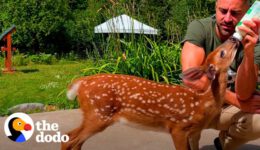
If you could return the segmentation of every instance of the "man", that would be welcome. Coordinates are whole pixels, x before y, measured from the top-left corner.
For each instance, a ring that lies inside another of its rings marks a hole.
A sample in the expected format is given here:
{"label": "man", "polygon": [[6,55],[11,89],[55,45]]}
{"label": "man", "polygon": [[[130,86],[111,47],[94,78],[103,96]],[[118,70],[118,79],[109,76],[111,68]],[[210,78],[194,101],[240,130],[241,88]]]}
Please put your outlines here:
{"label": "man", "polygon": [[[242,44],[231,67],[232,71],[236,72],[235,85],[235,90],[226,90],[225,98],[227,103],[232,104],[223,108],[221,115],[212,123],[212,127],[216,129],[221,130],[219,138],[214,141],[217,148],[227,150],[235,150],[241,145],[251,140],[254,140],[260,137],[260,94],[257,94],[256,89],[257,80],[260,63],[260,47],[259,40],[260,20],[255,18],[250,21],[245,21],[242,23],[246,26],[239,27],[240,30],[246,33],[246,34],[241,42]],[[190,68],[202,65],[207,55],[219,45],[228,39],[235,31],[235,27],[236,25],[244,15],[250,6],[249,0],[216,0],[216,7],[215,5],[216,12],[215,16],[199,20],[193,21],[189,26],[185,37],[182,43],[183,45],[181,57],[182,69],[183,71]],[[206,75],[199,80],[195,81],[182,81],[188,86],[201,90],[205,89],[208,81]]]}

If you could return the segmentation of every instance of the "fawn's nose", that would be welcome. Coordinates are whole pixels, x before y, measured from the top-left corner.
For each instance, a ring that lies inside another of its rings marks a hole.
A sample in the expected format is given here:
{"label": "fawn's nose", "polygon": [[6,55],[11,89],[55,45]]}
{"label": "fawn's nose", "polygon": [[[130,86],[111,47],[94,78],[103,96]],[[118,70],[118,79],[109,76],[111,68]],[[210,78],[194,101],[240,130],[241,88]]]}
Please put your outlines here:
{"label": "fawn's nose", "polygon": [[229,39],[232,43],[236,44],[235,45],[236,50],[240,45],[240,41],[237,39],[233,37],[230,37]]}

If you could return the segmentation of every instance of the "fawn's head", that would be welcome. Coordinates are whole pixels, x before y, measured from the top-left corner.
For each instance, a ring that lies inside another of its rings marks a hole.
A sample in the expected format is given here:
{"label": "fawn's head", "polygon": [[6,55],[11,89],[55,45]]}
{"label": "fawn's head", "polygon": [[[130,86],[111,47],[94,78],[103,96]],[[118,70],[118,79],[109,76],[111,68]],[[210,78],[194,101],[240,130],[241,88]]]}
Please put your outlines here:
{"label": "fawn's head", "polygon": [[182,77],[183,79],[190,80],[196,80],[200,78],[201,78],[202,75],[206,74],[209,79],[212,80],[215,78],[216,74],[219,74],[220,72],[227,71],[228,67],[230,66],[234,59],[238,48],[240,43],[239,42],[238,40],[232,37],[219,46],[213,51],[208,55],[203,66],[189,69],[183,72]]}
{"label": "fawn's head", "polygon": [[232,37],[226,41],[215,49],[214,51],[209,54],[204,64],[205,67],[207,68],[211,68],[213,67],[216,72],[225,71],[226,71],[233,61],[236,54],[237,50],[239,46],[239,41],[236,39]]}

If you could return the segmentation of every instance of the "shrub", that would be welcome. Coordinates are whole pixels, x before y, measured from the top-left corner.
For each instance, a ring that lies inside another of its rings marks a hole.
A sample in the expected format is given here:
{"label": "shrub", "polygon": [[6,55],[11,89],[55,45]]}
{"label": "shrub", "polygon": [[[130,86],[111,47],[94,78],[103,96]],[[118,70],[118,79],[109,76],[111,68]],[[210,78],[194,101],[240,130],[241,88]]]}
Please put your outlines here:
{"label": "shrub", "polygon": [[16,66],[24,66],[28,65],[30,61],[29,60],[27,56],[28,55],[22,54],[18,52],[18,53],[14,55],[12,61],[13,61],[13,65]]}
{"label": "shrub", "polygon": [[50,54],[41,53],[37,55],[31,55],[28,57],[31,63],[38,64],[54,64],[56,61],[57,63],[57,61],[56,57]]}
{"label": "shrub", "polygon": [[84,69],[84,74],[88,75],[100,73],[105,73],[126,74],[138,76],[153,80],[158,82],[162,81],[168,83],[179,83],[180,80],[178,75],[181,72],[180,67],[180,44],[174,44],[165,42],[165,43],[158,44],[150,39],[146,38],[142,41],[136,42],[132,41],[128,42],[121,40],[122,46],[121,44],[121,49],[124,49],[124,52],[120,51],[116,51],[112,48],[108,50],[105,53],[103,57],[106,59],[96,61],[96,67],[93,67]]}
{"label": "shrub", "polygon": [[14,67],[15,66],[25,66],[31,64],[46,64],[50,65],[56,63],[58,61],[56,57],[54,55],[42,53],[35,55],[28,55],[21,53],[19,53],[19,51],[14,54],[12,59]]}

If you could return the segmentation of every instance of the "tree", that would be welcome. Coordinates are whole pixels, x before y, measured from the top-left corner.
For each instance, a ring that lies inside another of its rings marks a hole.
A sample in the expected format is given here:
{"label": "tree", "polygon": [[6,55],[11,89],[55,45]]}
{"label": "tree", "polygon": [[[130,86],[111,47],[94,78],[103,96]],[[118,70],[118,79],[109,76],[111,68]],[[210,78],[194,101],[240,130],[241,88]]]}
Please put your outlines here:
{"label": "tree", "polygon": [[7,2],[1,4],[1,6],[6,9],[1,9],[0,14],[5,14],[1,16],[3,28],[6,28],[12,24],[15,24],[17,27],[17,31],[15,35],[14,42],[21,51],[29,51],[28,50],[35,52],[45,52],[43,51],[51,52],[57,48],[66,49],[62,46],[66,41],[66,33],[64,33],[64,29],[63,25],[68,17],[69,10],[68,8],[68,4],[66,1],[62,2],[58,2],[50,0],[37,1],[31,0],[11,0]]}

